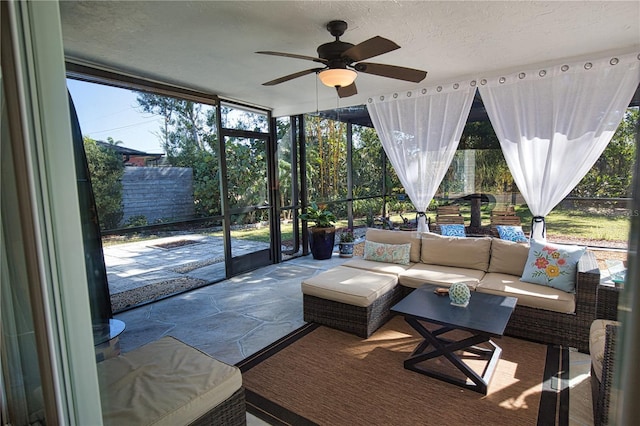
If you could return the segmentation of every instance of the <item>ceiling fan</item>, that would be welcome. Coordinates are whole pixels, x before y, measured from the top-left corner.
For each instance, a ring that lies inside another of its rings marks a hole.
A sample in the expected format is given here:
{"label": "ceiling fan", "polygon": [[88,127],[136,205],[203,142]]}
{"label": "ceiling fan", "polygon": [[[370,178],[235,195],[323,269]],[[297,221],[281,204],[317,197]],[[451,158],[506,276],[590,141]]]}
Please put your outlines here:
{"label": "ceiling fan", "polygon": [[397,49],[401,47],[392,41],[379,36],[374,37],[356,45],[339,40],[347,28],[347,22],[339,20],[335,20],[328,23],[326,29],[335,37],[335,41],[320,45],[317,49],[318,57],[270,51],[260,51],[255,53],[269,55],[280,56],[308,60],[323,64],[324,68],[313,68],[290,74],[262,84],[266,86],[276,85],[312,73],[317,73],[322,83],[330,87],[336,87],[338,96],[342,98],[357,94],[357,89],[354,82],[359,72],[413,82],[420,82],[426,77],[427,71],[391,65],[365,62],[362,61]]}

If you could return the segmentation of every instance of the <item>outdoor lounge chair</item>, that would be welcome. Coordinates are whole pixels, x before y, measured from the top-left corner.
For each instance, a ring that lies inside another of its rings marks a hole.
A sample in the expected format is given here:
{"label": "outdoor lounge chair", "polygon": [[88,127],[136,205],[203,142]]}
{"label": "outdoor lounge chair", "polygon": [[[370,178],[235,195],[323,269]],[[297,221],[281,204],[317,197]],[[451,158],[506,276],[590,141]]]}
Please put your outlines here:
{"label": "outdoor lounge chair", "polygon": [[615,389],[612,389],[612,385],[614,373],[616,343],[619,326],[617,321],[599,319],[593,322],[590,333],[591,378],[594,426],[597,426],[609,424],[609,409],[612,399],[615,398]]}

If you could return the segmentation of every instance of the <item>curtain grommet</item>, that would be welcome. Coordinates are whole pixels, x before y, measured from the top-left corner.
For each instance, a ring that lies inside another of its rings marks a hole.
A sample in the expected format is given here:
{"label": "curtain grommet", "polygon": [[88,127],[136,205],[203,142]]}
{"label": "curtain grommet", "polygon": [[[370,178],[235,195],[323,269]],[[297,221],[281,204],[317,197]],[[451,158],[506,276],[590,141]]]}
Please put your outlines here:
{"label": "curtain grommet", "polygon": [[547,74],[546,70],[540,70],[539,72],[539,76],[542,77],[543,77]]}
{"label": "curtain grommet", "polygon": [[522,72],[521,73],[520,72],[518,76],[519,78],[520,79],[524,79],[526,77],[526,73]]}
{"label": "curtain grommet", "polygon": [[569,70],[570,67],[568,65],[564,65],[561,67],[561,71],[565,72]]}
{"label": "curtain grommet", "polygon": [[585,62],[584,69],[586,70],[590,70],[592,68],[593,64],[591,62],[587,62],[586,64]]}
{"label": "curtain grommet", "polygon": [[619,63],[619,59],[617,58],[612,58],[610,61],[610,65],[617,65]]}

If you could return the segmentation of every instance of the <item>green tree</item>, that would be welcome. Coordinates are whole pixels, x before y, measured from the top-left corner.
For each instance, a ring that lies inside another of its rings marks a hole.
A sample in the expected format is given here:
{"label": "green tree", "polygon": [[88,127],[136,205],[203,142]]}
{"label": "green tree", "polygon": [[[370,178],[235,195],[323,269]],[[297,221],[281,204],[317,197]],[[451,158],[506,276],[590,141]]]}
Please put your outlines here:
{"label": "green tree", "polygon": [[[264,140],[257,139],[228,138],[225,143],[227,165],[227,181],[229,202],[231,208],[247,207],[266,204],[268,200],[267,185],[266,148]],[[253,211],[242,219],[242,223],[253,223],[266,217],[266,210],[261,213]]]}
{"label": "green tree", "polygon": [[158,135],[171,166],[192,168],[193,172],[194,201],[196,214],[203,216],[217,215],[221,213],[220,202],[218,136],[215,130],[216,116],[216,109],[212,106],[170,97],[142,92],[137,92],[137,102],[142,111],[163,117],[163,123]]}
{"label": "green tree", "polygon": [[96,141],[84,136],[83,141],[91,178],[92,187],[94,194],[101,229],[113,229],[119,226],[123,216],[122,199],[122,177],[124,173],[124,165],[121,156],[113,149],[96,145]]}
{"label": "green tree", "polygon": [[571,195],[583,197],[630,197],[634,166],[635,162],[637,124],[640,116],[638,107],[628,108],[622,121],[608,145],[594,165],[572,192]]}
{"label": "green tree", "polygon": [[347,168],[346,163],[346,123],[336,121],[316,116],[307,116],[305,120],[306,125],[307,155],[307,175],[309,194],[309,199],[318,202],[338,199],[346,197]]}
{"label": "green tree", "polygon": [[354,126],[352,165],[353,175],[353,193],[355,198],[382,194],[383,182],[383,162],[385,158],[383,148],[375,129],[361,126]]}
{"label": "green tree", "polygon": [[469,149],[500,149],[499,141],[491,124],[490,121],[479,121],[477,122],[470,122],[466,124],[460,139],[458,150]]}

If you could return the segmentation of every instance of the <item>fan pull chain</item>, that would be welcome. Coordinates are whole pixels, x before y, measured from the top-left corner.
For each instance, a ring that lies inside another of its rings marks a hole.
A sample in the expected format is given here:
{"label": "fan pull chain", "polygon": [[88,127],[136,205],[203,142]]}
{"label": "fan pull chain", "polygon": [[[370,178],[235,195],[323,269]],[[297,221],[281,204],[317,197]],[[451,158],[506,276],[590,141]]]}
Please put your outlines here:
{"label": "fan pull chain", "polygon": [[320,114],[319,113],[319,103],[318,96],[319,98],[318,85],[318,81],[317,72],[316,74],[315,82],[316,94],[316,115]]}

